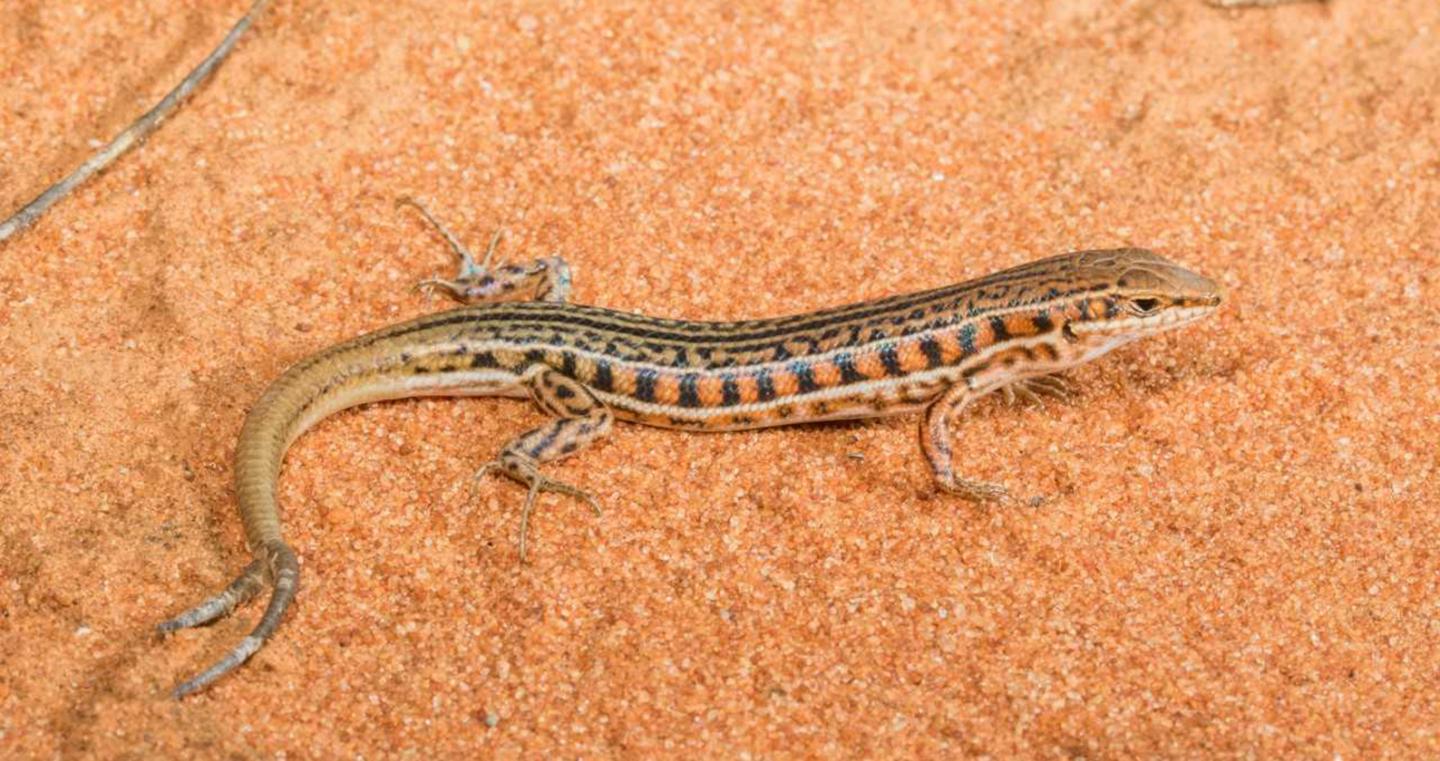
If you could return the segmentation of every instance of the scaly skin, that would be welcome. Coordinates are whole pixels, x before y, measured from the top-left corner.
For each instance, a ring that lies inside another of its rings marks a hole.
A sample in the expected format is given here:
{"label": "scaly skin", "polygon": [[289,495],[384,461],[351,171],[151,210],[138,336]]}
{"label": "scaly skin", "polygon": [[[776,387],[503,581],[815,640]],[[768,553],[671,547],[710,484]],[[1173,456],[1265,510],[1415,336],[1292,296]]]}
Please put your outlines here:
{"label": "scaly skin", "polygon": [[685,430],[719,431],[921,412],[920,446],[939,489],[973,500],[1001,499],[1003,487],[962,478],[953,471],[949,426],[966,404],[998,388],[1027,397],[1066,390],[1053,376],[1135,339],[1188,324],[1214,312],[1225,296],[1219,285],[1146,250],[1132,249],[1067,253],[949,287],[785,317],[737,322],[695,322],[655,318],[566,302],[570,271],[558,257],[496,268],[477,264],[449,232],[432,219],[463,261],[459,277],[425,282],[469,305],[401,323],[322,350],[295,365],[274,382],[252,409],[238,439],[235,470],[239,511],[254,562],[224,591],[160,626],[162,633],[215,621],[271,584],[275,590],[257,628],[220,662],[175,689],[176,698],[197,691],[247,660],[274,631],[298,587],[299,563],[282,539],[275,487],[285,452],[294,439],[325,416],[363,403],[426,395],[528,395],[553,420],[510,441],[481,473],[497,470],[529,486],[519,538],[522,560],[530,511],[538,491],[559,491],[594,503],[584,491],[541,475],[539,465],[578,451],[610,431],[614,419]]}

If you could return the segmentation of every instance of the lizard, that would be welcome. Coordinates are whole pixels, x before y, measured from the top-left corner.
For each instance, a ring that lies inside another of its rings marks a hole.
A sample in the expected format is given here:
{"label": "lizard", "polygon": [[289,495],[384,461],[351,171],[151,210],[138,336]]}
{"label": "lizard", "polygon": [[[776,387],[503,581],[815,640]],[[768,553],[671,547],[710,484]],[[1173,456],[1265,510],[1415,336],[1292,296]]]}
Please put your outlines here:
{"label": "lizard", "polygon": [[955,470],[949,427],[969,404],[995,390],[1029,397],[1068,394],[1068,385],[1057,374],[1145,336],[1187,325],[1215,312],[1225,299],[1224,287],[1149,250],[1130,248],[1063,253],[954,285],[784,317],[722,322],[665,319],[568,302],[572,272],[563,258],[554,255],[525,263],[491,266],[500,235],[493,237],[482,263],[421,205],[411,201],[446,240],[461,264],[455,278],[425,280],[419,285],[444,292],[463,306],[402,322],[320,350],[278,376],[250,410],[239,435],[234,462],[237,503],[252,561],[227,588],[157,627],[162,634],[217,621],[270,586],[270,599],[254,630],[214,665],[173,689],[176,698],[198,691],[244,663],[272,636],[298,590],[300,569],[296,553],[282,538],[276,486],[290,443],[321,419],[349,407],[385,400],[434,395],[528,397],[550,420],[513,438],[475,476],[498,472],[528,487],[520,517],[519,555],[524,562],[529,519],[539,492],[560,492],[599,507],[588,492],[544,474],[540,466],[580,451],[610,433],[616,420],[690,431],[734,431],[802,423],[919,413],[919,447],[937,488],[974,501],[1000,500],[1007,494],[1001,485],[966,478]]}

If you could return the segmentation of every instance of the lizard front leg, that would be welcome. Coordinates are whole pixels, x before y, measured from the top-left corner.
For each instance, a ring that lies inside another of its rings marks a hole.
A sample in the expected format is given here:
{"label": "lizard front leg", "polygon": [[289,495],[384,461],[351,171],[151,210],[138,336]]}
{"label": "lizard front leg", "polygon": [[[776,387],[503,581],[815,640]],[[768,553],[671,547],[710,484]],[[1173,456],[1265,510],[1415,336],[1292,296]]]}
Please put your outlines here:
{"label": "lizard front leg", "polygon": [[950,425],[956,416],[972,401],[990,390],[977,391],[961,381],[952,386],[938,399],[927,408],[922,418],[920,429],[920,443],[935,480],[941,489],[973,501],[1001,500],[1007,493],[1005,487],[998,484],[965,479],[958,476],[953,469]]}
{"label": "lizard front leg", "polygon": [[437,219],[420,202],[408,197],[397,199],[397,205],[411,205],[443,236],[459,261],[459,271],[454,279],[431,278],[420,282],[417,287],[423,290],[441,290],[458,302],[468,305],[509,301],[542,301],[567,302],[572,275],[565,261],[557,256],[539,258],[524,264],[510,264],[492,268],[492,261],[501,238],[501,232],[497,230],[492,237],[482,262],[477,265],[474,256],[444,224]]}

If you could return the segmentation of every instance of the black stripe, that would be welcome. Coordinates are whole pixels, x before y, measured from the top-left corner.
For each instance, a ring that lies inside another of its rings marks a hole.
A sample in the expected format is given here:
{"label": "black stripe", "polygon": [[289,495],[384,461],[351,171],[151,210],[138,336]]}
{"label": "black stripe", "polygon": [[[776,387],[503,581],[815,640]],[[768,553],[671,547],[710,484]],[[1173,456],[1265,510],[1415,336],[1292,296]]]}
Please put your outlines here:
{"label": "black stripe", "polygon": [[559,434],[562,426],[555,425],[532,447],[528,451],[529,456],[536,459],[541,459],[544,452],[546,451],[553,445]]}
{"label": "black stripe", "polygon": [[[912,294],[907,294],[786,317],[733,322],[693,322],[651,317],[590,306],[551,302],[524,302],[464,307],[377,331],[361,338],[372,340],[467,323],[496,323],[529,322],[551,326],[559,325],[569,328],[588,328],[656,340],[693,344],[711,341],[738,342],[780,338],[793,333],[830,328],[841,322],[856,322],[897,312],[905,312],[924,302],[955,298],[954,311],[960,309],[964,293],[992,284],[1031,276],[1042,260],[976,280]],[[1080,287],[1057,293],[1057,297],[1092,292],[1095,288]]]}
{"label": "black stripe", "polygon": [[1039,312],[1033,318],[1033,323],[1037,333],[1042,334],[1050,332],[1054,327],[1054,322],[1046,312]]}
{"label": "black stripe", "polygon": [[855,367],[852,356],[848,354],[838,354],[832,359],[841,372],[841,384],[847,384],[860,382],[866,380],[865,376],[858,371]]}
{"label": "black stripe", "polygon": [[799,393],[807,393],[815,391],[819,388],[815,381],[813,374],[812,369],[808,363],[800,362],[790,364],[789,370],[797,377],[797,385]]}
{"label": "black stripe", "polygon": [[965,358],[974,355],[976,351],[975,341],[977,333],[977,327],[972,323],[967,323],[961,327],[958,336],[959,343]]}
{"label": "black stripe", "polygon": [[700,406],[700,400],[698,394],[698,375],[690,373],[681,377],[679,381],[679,391],[678,406],[686,408],[694,408]]}
{"label": "black stripe", "polygon": [[776,395],[772,379],[768,370],[762,370],[756,376],[757,389],[759,401],[764,402],[770,401],[774,399]]}
{"label": "black stripe", "polygon": [[562,352],[562,360],[561,373],[573,379],[576,375],[576,361],[573,352]]}
{"label": "black stripe", "polygon": [[594,389],[603,392],[609,392],[613,391],[613,378],[610,362],[603,360],[598,360],[596,364],[594,376],[591,380],[588,385]]}
{"label": "black stripe", "polygon": [[[790,329],[747,334],[715,332],[707,333],[708,327],[722,323],[694,322],[684,333],[666,333],[640,325],[632,329],[614,323],[587,319],[580,314],[549,314],[533,312],[500,312],[492,308],[484,312],[464,310],[460,313],[444,313],[431,322],[410,324],[380,331],[355,339],[354,346],[364,346],[377,340],[394,338],[413,333],[457,325],[467,326],[472,330],[491,328],[494,335],[479,337],[497,340],[534,341],[536,337],[516,335],[517,331],[552,329],[556,327],[609,331],[624,338],[644,338],[651,352],[668,348],[664,341],[690,346],[725,343],[722,348],[733,354],[776,352],[778,346],[774,342],[740,343],[746,340],[787,335]],[[909,332],[939,328],[954,321],[949,318],[932,321]],[[868,338],[871,342],[885,339],[890,334],[881,330],[872,330]],[[620,314],[593,307],[576,307],[577,312]],[[605,346],[605,353],[619,354],[624,350],[612,341]],[[748,323],[727,323],[727,327],[742,327]],[[449,340],[459,340],[464,334],[455,332]],[[675,321],[654,319],[656,325]],[[767,321],[756,321],[750,324],[763,324]],[[796,326],[795,330],[813,326]],[[831,323],[822,322],[817,325],[824,326]]]}
{"label": "black stripe", "polygon": [[733,406],[740,403],[740,395],[737,381],[734,376],[727,375],[722,378],[722,406]]}
{"label": "black stripe", "polygon": [[933,336],[926,336],[920,340],[920,348],[927,358],[928,364],[928,368],[932,369],[941,366],[943,362],[940,344]]}
{"label": "black stripe", "polygon": [[903,372],[898,359],[898,353],[894,344],[884,346],[880,348],[880,358],[888,375],[895,377],[901,377]]}
{"label": "black stripe", "polygon": [[655,385],[658,373],[653,369],[643,368],[636,371],[636,384],[634,397],[643,402],[650,403],[655,401]]}
{"label": "black stripe", "polygon": [[470,357],[470,367],[473,369],[490,369],[497,368],[499,364],[492,352],[486,351],[482,351]]}
{"label": "black stripe", "polygon": [[1011,339],[1011,335],[1006,326],[1003,318],[998,316],[993,316],[989,318],[989,324],[995,344]]}

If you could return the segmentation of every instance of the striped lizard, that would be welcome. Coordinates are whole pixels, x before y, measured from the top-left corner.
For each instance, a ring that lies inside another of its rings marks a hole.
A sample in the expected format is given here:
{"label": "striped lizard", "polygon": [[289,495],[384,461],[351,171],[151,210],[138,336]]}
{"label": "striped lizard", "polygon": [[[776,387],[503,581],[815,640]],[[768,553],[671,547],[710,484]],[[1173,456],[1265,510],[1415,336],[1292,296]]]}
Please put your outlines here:
{"label": "striped lizard", "polygon": [[348,407],[383,400],[432,395],[529,397],[551,420],[510,440],[475,476],[497,471],[529,487],[520,517],[519,554],[523,562],[528,523],[538,492],[553,491],[576,497],[599,510],[589,493],[543,474],[539,466],[577,452],[609,433],[614,419],[692,431],[732,431],[800,423],[920,412],[919,445],[939,489],[976,501],[1001,499],[1004,487],[961,477],[953,466],[949,425],[970,402],[996,389],[1028,396],[1067,393],[1056,374],[1141,337],[1189,324],[1215,311],[1225,297],[1222,287],[1151,252],[1134,248],[1067,253],[942,288],[783,317],[733,322],[699,322],[656,318],[568,302],[570,270],[559,256],[492,268],[498,233],[480,265],[447,228],[411,201],[448,242],[461,264],[456,278],[426,280],[420,285],[446,292],[465,306],[393,325],[322,350],[294,365],[274,381],[248,413],[234,455],[239,514],[253,560],[227,588],[158,627],[161,633],[212,623],[272,585],[270,601],[252,633],[210,668],[174,688],[177,699],[202,688],[248,660],[274,632],[298,589],[297,555],[282,539],[276,493],[282,461],[291,442],[322,418]]}

